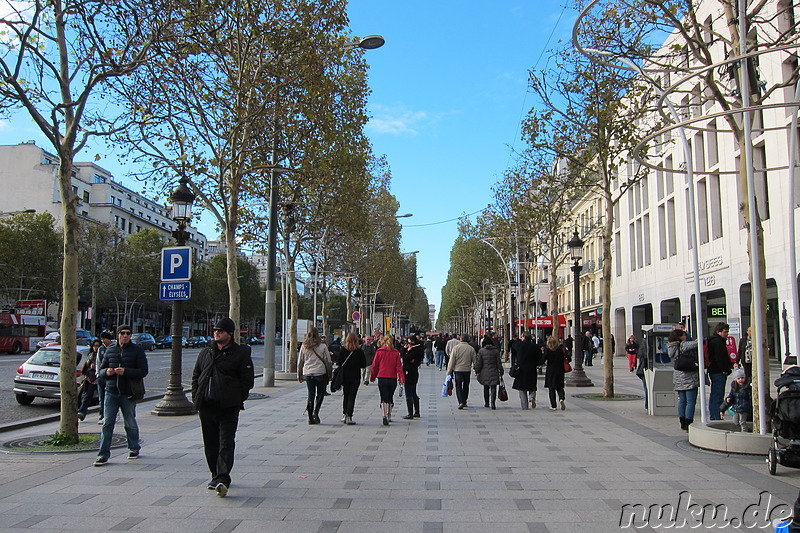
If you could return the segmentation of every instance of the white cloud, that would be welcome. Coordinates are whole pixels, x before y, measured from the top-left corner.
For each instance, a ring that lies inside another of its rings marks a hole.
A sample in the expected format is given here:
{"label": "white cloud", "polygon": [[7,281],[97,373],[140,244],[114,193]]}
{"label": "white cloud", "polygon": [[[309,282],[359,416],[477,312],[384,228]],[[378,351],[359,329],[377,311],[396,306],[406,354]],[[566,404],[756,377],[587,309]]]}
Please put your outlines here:
{"label": "white cloud", "polygon": [[429,114],[425,111],[415,111],[399,108],[395,109],[378,105],[371,107],[374,114],[369,121],[366,127],[369,131],[382,134],[398,135],[418,135],[420,127],[421,129],[429,119]]}

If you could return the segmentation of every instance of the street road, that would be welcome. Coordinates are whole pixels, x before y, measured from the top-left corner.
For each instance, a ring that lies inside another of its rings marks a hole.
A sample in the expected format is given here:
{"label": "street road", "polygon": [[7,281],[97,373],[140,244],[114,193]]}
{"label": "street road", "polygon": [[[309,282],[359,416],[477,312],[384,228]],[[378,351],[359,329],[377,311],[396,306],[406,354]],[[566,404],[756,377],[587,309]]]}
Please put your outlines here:
{"label": "street road", "polygon": [[[29,358],[31,354],[10,355],[0,354],[0,425],[36,417],[58,413],[60,408],[60,401],[36,398],[31,405],[23,406],[17,403],[13,391],[13,381],[18,366]],[[149,369],[149,374],[145,379],[145,384],[148,396],[159,393],[165,393],[169,382],[170,359],[171,355],[170,349],[159,349],[147,353]],[[191,384],[191,374],[200,348],[184,348],[182,359],[182,382],[185,388],[189,388]],[[256,374],[260,374],[263,370],[263,345],[256,345],[251,347]],[[279,349],[276,359],[276,369],[280,370],[281,364]],[[87,419],[96,420],[96,415],[92,414]]]}

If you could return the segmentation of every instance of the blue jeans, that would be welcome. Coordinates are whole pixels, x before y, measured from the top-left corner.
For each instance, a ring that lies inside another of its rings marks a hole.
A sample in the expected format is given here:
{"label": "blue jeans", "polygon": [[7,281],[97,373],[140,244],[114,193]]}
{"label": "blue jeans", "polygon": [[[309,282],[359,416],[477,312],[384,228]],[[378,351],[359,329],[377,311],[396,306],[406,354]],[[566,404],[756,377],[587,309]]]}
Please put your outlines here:
{"label": "blue jeans", "polygon": [[585,350],[583,351],[584,357],[584,366],[593,366],[592,361],[592,354],[591,350]]}
{"label": "blue jeans", "polygon": [[679,396],[678,407],[678,412],[679,416],[688,419],[694,419],[695,408],[698,392],[698,388],[692,388],[694,389],[682,390],[677,391]]}
{"label": "blue jeans", "polygon": [[711,420],[722,420],[719,408],[725,397],[725,389],[727,378],[726,374],[719,372],[721,373],[708,373],[711,382],[708,407]]}
{"label": "blue jeans", "polygon": [[127,444],[130,451],[140,451],[139,429],[135,416],[136,403],[122,394],[111,393],[107,388],[105,396],[103,423],[100,442],[100,448],[98,453],[98,457],[109,458],[110,454],[111,445],[117,414],[121,410],[127,438]]}
{"label": "blue jeans", "polygon": [[436,365],[439,370],[443,368],[445,353],[446,352],[442,350],[438,350],[437,352],[436,350]]}
{"label": "blue jeans", "polygon": [[306,384],[308,392],[308,403],[313,403],[315,399],[321,402],[326,390],[327,382],[327,376],[323,374],[324,375],[304,375],[304,380]]}

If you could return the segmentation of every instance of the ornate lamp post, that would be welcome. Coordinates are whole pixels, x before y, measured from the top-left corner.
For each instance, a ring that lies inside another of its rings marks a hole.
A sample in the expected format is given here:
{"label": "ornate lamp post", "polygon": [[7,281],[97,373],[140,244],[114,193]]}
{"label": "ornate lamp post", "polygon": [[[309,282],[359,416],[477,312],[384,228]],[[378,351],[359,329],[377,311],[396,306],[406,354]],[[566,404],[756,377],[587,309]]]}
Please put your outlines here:
{"label": "ornate lamp post", "polygon": [[570,256],[575,264],[569,269],[573,272],[574,278],[574,329],[575,335],[573,345],[574,354],[573,359],[573,370],[567,377],[565,385],[580,387],[588,387],[593,386],[592,381],[587,377],[583,368],[583,355],[582,350],[583,338],[581,334],[580,311],[580,273],[582,269],[580,262],[582,255],[582,249],[585,243],[580,238],[576,229],[573,236],[567,243],[570,252]]}
{"label": "ornate lamp post", "polygon": [[[157,404],[151,413],[160,416],[171,416],[190,415],[195,413],[195,407],[187,398],[183,390],[182,379],[182,343],[184,307],[184,300],[174,300],[171,329],[172,343],[170,365],[170,378],[167,391],[161,402]],[[195,196],[187,185],[188,179],[184,177],[179,181],[179,185],[172,193],[170,197],[172,204],[172,218],[177,224],[177,228],[172,234],[178,246],[185,246],[189,235],[186,229],[192,214],[192,206]]]}

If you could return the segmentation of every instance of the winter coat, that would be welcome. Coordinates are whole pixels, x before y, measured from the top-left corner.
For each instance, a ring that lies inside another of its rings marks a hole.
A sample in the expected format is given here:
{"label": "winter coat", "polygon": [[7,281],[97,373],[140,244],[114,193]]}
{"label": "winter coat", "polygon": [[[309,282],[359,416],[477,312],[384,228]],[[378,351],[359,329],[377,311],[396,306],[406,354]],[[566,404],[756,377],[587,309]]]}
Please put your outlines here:
{"label": "winter coat", "polygon": [[477,381],[484,386],[497,386],[500,382],[500,378],[504,373],[499,350],[493,343],[480,349],[476,357],[474,365],[474,370],[477,375]]}
{"label": "winter coat", "polygon": [[377,347],[373,344],[369,344],[365,343],[360,346],[365,356],[366,366],[371,366],[375,353]]}
{"label": "winter coat", "polygon": [[244,403],[254,385],[254,368],[251,356],[251,347],[231,342],[221,350],[215,342],[202,349],[198,355],[192,376],[192,392],[193,402],[198,409],[209,408],[216,408],[223,409],[233,407],[244,409]]}
{"label": "winter coat", "polygon": [[305,376],[320,376],[327,375],[330,380],[332,373],[332,361],[331,356],[325,343],[321,343],[314,349],[308,349],[305,345],[301,345],[300,352],[297,365],[298,379],[302,379]]}
{"label": "winter coat", "polygon": [[[146,355],[141,346],[131,342],[123,346],[115,343],[108,346],[103,356],[97,372],[98,379],[105,384],[106,390],[114,394],[131,395],[129,379],[144,378],[148,373],[148,364]],[[109,376],[105,373],[107,368],[125,367],[125,374]]]}
{"label": "winter coat", "polygon": [[447,370],[450,375],[454,372],[471,372],[475,360],[476,354],[474,349],[469,343],[461,341],[453,346],[450,351]]}
{"label": "winter coat", "polygon": [[[674,390],[678,391],[685,390],[695,389],[699,387],[699,374],[698,370],[690,371],[673,370],[673,380]],[[696,359],[697,355],[697,340],[691,340],[693,341],[673,342],[668,343],[668,355],[672,361],[678,354],[679,350],[685,353],[691,352]]]}
{"label": "winter coat", "polygon": [[732,406],[734,412],[745,414],[752,416],[753,411],[752,398],[752,385],[747,381],[741,388],[735,380],[731,385],[731,389],[726,397],[727,402]]}
{"label": "winter coat", "polygon": [[517,343],[517,365],[519,369],[511,388],[528,392],[537,390],[538,369],[537,367],[541,358],[541,349],[529,339],[526,339]]}
{"label": "winter coat", "polygon": [[377,378],[391,378],[398,379],[402,384],[405,380],[400,354],[398,350],[394,348],[390,349],[383,345],[376,351],[371,370],[370,380],[373,381]]}
{"label": "winter coat", "polygon": [[343,347],[339,352],[338,363],[342,369],[343,377],[343,383],[360,383],[361,379],[361,369],[367,366],[364,352],[361,347],[351,352]]}
{"label": "winter coat", "polygon": [[730,374],[732,370],[732,363],[727,348],[727,340],[721,336],[717,332],[708,339],[708,344],[709,364],[707,369],[708,373],[722,373],[726,375]]}
{"label": "winter coat", "polygon": [[545,348],[543,352],[543,361],[546,365],[544,385],[549,389],[564,389],[565,375],[564,365],[565,357],[565,350],[563,346],[559,346],[556,350],[552,350]]}
{"label": "winter coat", "polygon": [[414,383],[418,382],[419,376],[419,368],[422,362],[424,355],[423,344],[418,344],[413,346],[402,354],[401,358],[403,365],[403,370],[405,374],[406,381],[410,383]]}

